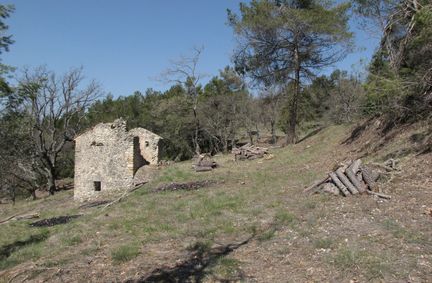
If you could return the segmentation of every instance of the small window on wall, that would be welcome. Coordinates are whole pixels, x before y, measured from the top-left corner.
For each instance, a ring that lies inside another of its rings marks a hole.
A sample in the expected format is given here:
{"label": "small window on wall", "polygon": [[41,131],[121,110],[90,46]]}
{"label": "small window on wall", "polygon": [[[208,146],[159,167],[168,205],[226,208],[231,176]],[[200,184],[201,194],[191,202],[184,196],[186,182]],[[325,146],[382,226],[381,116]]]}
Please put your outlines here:
{"label": "small window on wall", "polygon": [[101,182],[99,181],[94,181],[94,190],[97,191],[101,191]]}

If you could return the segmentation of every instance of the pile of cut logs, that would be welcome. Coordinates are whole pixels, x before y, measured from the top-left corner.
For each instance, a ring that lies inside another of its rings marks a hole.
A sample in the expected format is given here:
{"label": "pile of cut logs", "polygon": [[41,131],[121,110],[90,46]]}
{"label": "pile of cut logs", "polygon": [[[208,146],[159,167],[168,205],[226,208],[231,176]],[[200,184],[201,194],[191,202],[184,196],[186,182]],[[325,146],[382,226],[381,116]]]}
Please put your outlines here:
{"label": "pile of cut logs", "polygon": [[203,154],[198,156],[195,165],[192,167],[194,168],[196,172],[201,172],[212,171],[213,169],[218,167],[218,164],[214,161],[212,159],[210,155],[208,154]]}
{"label": "pile of cut logs", "polygon": [[315,182],[310,186],[304,190],[304,192],[311,193],[325,192],[337,195],[341,194],[346,197],[359,194],[367,194],[374,195],[381,198],[390,199],[390,196],[373,191],[376,189],[376,182],[380,175],[379,173],[370,167],[361,165],[361,160],[358,159],[347,164],[343,164],[334,171],[329,173],[324,179]]}
{"label": "pile of cut logs", "polygon": [[252,160],[264,157],[264,155],[268,154],[268,149],[266,148],[259,147],[252,145],[248,143],[248,144],[244,145],[239,148],[233,148],[231,153],[235,155],[234,156],[235,161],[240,160]]}

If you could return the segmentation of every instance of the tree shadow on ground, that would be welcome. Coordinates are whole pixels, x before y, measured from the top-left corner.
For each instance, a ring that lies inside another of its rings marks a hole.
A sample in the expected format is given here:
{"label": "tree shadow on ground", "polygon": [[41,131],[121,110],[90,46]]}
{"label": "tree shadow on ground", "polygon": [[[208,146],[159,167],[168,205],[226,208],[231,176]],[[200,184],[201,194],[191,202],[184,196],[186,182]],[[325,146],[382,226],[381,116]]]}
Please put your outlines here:
{"label": "tree shadow on ground", "polygon": [[316,129],[315,129],[302,138],[297,141],[296,140],[296,144],[300,143],[313,136],[317,134],[322,131],[322,130],[326,128],[324,127],[320,127]]}
{"label": "tree shadow on ground", "polygon": [[19,240],[7,245],[1,246],[0,249],[0,260],[3,260],[9,257],[12,253],[25,246],[41,242],[48,238],[48,233],[43,233],[39,234],[33,235],[24,240]]}
{"label": "tree shadow on ground", "polygon": [[[129,279],[124,283],[141,283],[164,282],[202,282],[206,275],[210,275],[209,268],[216,265],[219,259],[229,254],[240,247],[247,244],[252,240],[253,236],[252,236],[242,242],[218,246],[213,248],[209,248],[205,245],[198,243],[191,248],[191,252],[188,258],[172,267],[169,266],[155,269],[149,273],[138,279]],[[221,282],[239,281],[245,278],[235,278],[234,280],[226,279],[217,279]]]}

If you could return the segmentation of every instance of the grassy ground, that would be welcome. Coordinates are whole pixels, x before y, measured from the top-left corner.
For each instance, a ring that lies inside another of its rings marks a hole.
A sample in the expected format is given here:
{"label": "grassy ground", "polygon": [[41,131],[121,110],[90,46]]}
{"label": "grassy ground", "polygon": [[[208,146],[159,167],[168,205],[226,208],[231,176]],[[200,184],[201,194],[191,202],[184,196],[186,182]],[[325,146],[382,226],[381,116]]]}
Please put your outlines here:
{"label": "grassy ground", "polygon": [[[350,132],[350,127],[339,126],[328,128],[296,145],[271,151],[275,158],[235,163],[230,156],[219,156],[215,159],[222,166],[212,172],[196,173],[191,170],[191,162],[178,163],[160,170],[155,180],[129,195],[124,201],[104,209],[98,208],[78,209],[79,204],[73,202],[71,191],[59,193],[51,198],[0,206],[0,220],[18,213],[39,212],[42,218],[63,215],[84,214],[67,224],[46,228],[35,228],[28,226],[29,221],[15,221],[0,225],[0,261],[0,281],[20,282],[24,280],[81,282],[86,281],[104,282],[143,278],[151,275],[163,281],[172,278],[194,281],[210,281],[237,280],[251,282],[355,282],[373,281],[394,282],[426,282],[432,279],[432,217],[423,213],[428,208],[432,207],[432,162],[431,153],[419,156],[407,155],[400,160],[403,171],[389,182],[382,185],[382,189],[394,197],[391,201],[378,200],[368,196],[347,198],[324,195],[305,196],[302,192],[303,188],[329,171],[340,161],[362,155],[358,144],[340,145]],[[168,182],[196,181],[205,179],[216,180],[218,184],[195,191],[151,193],[150,189]],[[379,160],[401,148],[399,141],[395,143],[367,158]],[[6,254],[6,248],[17,242],[21,244]]]}

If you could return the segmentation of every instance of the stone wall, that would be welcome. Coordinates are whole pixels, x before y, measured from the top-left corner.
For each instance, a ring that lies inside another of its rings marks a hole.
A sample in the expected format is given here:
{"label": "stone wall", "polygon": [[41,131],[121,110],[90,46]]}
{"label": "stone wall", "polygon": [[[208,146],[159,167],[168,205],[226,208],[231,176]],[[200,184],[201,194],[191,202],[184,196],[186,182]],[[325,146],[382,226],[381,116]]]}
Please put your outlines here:
{"label": "stone wall", "polygon": [[139,168],[147,164],[157,164],[159,160],[158,155],[160,137],[145,129],[139,128],[127,132],[126,127],[126,121],[120,119],[110,123],[103,123],[99,124],[92,129],[75,138],[75,162],[74,199],[80,201],[88,200],[99,196],[126,190],[134,186],[134,175]]}
{"label": "stone wall", "polygon": [[159,151],[160,153],[159,146],[161,137],[143,128],[136,128],[129,131],[129,134],[139,138],[140,151],[145,160],[151,165],[157,165],[159,161]]}
{"label": "stone wall", "polygon": [[123,121],[116,121],[115,123],[103,124],[99,124],[89,131],[76,138],[75,157],[75,163],[74,198],[77,200],[83,200],[92,198],[101,193],[95,190],[95,182],[100,182],[101,186],[101,192],[106,192],[118,191],[126,189],[133,185],[133,158],[134,154],[133,149],[133,138],[126,134],[126,123]]}

